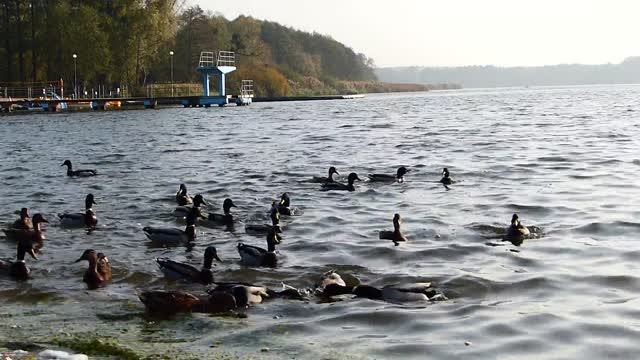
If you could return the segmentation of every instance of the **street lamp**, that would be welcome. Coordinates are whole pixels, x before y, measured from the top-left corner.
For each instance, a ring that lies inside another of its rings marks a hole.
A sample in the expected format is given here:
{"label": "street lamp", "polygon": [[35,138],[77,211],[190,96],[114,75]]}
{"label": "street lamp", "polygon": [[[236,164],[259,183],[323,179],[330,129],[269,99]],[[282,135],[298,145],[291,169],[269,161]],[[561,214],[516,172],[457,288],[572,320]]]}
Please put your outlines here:
{"label": "street lamp", "polygon": [[78,98],[77,85],[77,54],[74,53],[72,56],[74,61],[74,98],[76,99]]}
{"label": "street lamp", "polygon": [[172,51],[169,52],[170,57],[171,67],[171,94],[172,98],[174,95],[174,86],[173,81],[174,83],[173,76],[173,58],[174,52]]}

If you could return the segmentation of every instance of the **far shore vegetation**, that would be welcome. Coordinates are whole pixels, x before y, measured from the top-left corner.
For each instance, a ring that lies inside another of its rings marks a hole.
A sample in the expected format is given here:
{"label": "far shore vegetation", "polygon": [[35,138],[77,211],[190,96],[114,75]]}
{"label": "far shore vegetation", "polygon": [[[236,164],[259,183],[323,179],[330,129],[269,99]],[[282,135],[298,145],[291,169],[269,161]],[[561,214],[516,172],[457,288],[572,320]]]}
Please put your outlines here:
{"label": "far shore vegetation", "polygon": [[[0,8],[0,87],[17,83],[50,81],[63,79],[66,94],[73,93],[73,84],[77,81],[79,90],[102,89],[105,94],[119,88],[128,95],[146,96],[149,91],[164,91],[171,82],[172,68],[175,95],[182,94],[181,90],[201,92],[201,87],[187,84],[200,84],[200,75],[195,71],[201,51],[235,51],[237,71],[227,79],[228,92],[236,95],[242,79],[253,79],[256,96],[282,96],[340,94],[399,91],[427,91],[429,86],[410,84],[390,84],[377,81],[373,60],[325,35],[300,31],[275,23],[242,16],[230,21],[217,13],[206,12],[197,6],[186,6],[184,0],[122,0],[100,1],[66,0],[4,0]],[[456,86],[444,84],[437,88],[450,88]]]}

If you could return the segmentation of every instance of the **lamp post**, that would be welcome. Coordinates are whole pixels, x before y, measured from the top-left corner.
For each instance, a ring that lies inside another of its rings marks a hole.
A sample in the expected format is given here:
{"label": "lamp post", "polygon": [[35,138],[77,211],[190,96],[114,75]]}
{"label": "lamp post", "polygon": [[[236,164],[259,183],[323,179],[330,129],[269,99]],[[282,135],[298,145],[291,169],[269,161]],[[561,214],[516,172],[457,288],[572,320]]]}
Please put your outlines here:
{"label": "lamp post", "polygon": [[74,98],[76,99],[78,98],[77,85],[77,54],[74,53],[72,56],[74,61]]}
{"label": "lamp post", "polygon": [[169,52],[170,57],[171,69],[170,73],[171,73],[171,95],[173,98],[174,94],[174,86],[173,81],[174,83],[173,76],[173,58],[174,52],[172,51]]}

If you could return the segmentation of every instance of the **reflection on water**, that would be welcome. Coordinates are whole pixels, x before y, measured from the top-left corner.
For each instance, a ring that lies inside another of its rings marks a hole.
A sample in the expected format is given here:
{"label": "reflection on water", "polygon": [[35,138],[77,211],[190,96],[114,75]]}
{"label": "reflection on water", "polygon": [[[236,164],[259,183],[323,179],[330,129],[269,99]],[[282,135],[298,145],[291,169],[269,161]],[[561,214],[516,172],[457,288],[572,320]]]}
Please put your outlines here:
{"label": "reflection on water", "polygon": [[[97,231],[90,232],[45,223],[46,242],[38,261],[29,260],[34,279],[23,284],[0,278],[0,341],[37,341],[61,333],[108,336],[141,351],[183,350],[205,358],[218,351],[240,356],[322,358],[443,358],[510,358],[521,357],[572,358],[633,357],[637,353],[638,287],[636,233],[640,227],[640,190],[637,184],[640,87],[634,86],[477,90],[401,95],[373,95],[358,101],[253,104],[249,107],[217,109],[183,109],[14,116],[0,117],[0,199],[1,221],[12,222],[16,211],[25,205],[53,220],[58,213],[83,211],[82,201],[88,192],[96,196]],[[249,309],[247,318],[215,317],[204,314],[185,315],[162,321],[146,319],[137,295],[142,289],[183,289],[204,295],[204,287],[165,281],[154,260],[159,256],[200,265],[207,245],[215,246],[222,261],[213,268],[215,280],[260,283],[277,288],[285,284],[301,288],[313,288],[322,273],[333,270],[356,281],[378,287],[417,281],[433,281],[450,300],[418,305],[403,305],[346,297],[333,302],[273,300]],[[177,185],[186,183],[192,195],[203,193],[211,211],[220,212],[223,200],[229,196],[237,206],[232,213],[245,224],[269,223],[269,204],[286,191],[303,216],[281,218],[284,230],[277,268],[245,268],[238,263],[237,243],[265,246],[264,237],[249,236],[242,228],[199,227],[195,247],[152,247],[140,229],[145,226],[184,228],[172,215]],[[322,192],[319,184],[307,182],[313,176],[324,176],[332,164],[346,181],[346,174],[393,173],[402,164],[410,168],[403,184],[356,182],[354,192]],[[90,247],[108,255],[113,267],[113,282],[104,289],[88,292],[81,278],[85,267],[72,262]],[[517,245],[501,241],[513,213],[544,236]],[[402,215],[402,230],[409,240],[397,246],[378,237],[379,230],[388,230],[394,213]],[[68,178],[59,164],[68,157],[77,168],[97,168],[100,176],[92,178]],[[1,241],[0,252],[7,259],[15,255],[15,243]],[[448,192],[439,181],[446,166],[455,180]]]}

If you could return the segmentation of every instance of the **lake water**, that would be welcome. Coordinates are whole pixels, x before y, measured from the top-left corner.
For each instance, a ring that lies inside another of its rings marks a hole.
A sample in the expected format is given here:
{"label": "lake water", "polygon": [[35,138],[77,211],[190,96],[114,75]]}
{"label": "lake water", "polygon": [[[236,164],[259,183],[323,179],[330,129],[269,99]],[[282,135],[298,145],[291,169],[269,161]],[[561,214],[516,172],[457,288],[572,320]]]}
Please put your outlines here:
{"label": "lake water", "polygon": [[[580,87],[476,90],[411,94],[372,95],[360,100],[255,104],[245,107],[40,114],[0,117],[0,215],[3,223],[12,222],[23,205],[51,220],[45,226],[46,244],[38,261],[28,260],[35,278],[25,283],[0,278],[0,341],[46,342],[54,336],[107,337],[144,354],[162,353],[207,358],[222,354],[258,358],[433,358],[568,359],[635,358],[640,350],[640,292],[638,232],[640,228],[640,86]],[[146,318],[136,293],[145,289],[184,289],[201,294],[205,287],[165,281],[153,260],[162,255],[200,265],[205,246],[213,244],[224,261],[214,268],[215,279],[257,282],[278,288],[283,283],[302,288],[312,287],[322,273],[331,269],[376,286],[418,281],[434,281],[450,300],[426,304],[401,305],[346,297],[336,302],[276,300],[251,307],[243,319],[189,313],[166,321]],[[226,196],[239,205],[234,214],[249,219],[266,215],[270,202],[287,190],[293,203],[304,215],[287,220],[277,269],[249,269],[238,264],[237,242],[266,246],[264,238],[202,227],[194,249],[151,247],[141,230],[143,226],[182,227],[170,216],[178,184],[187,183],[191,194],[201,193],[216,211]],[[393,173],[400,164],[411,168],[404,184],[380,185],[362,181],[352,193],[319,192],[319,185],[303,182],[314,175],[324,175],[332,164],[344,177],[353,170],[364,179],[369,172]],[[81,278],[86,265],[73,263],[87,247],[106,253],[114,266],[114,281],[104,289],[88,292]],[[95,194],[99,229],[91,234],[59,227],[57,213],[82,210],[86,193]],[[541,227],[542,237],[515,246],[496,237],[516,211],[524,224]],[[389,229],[395,212],[403,216],[403,229],[410,241],[398,246],[378,238],[378,231]],[[60,164],[70,158],[77,167],[97,168],[101,175],[94,178],[68,178]],[[457,181],[448,191],[437,182],[445,165]],[[2,239],[0,256],[12,259],[16,245]]]}

